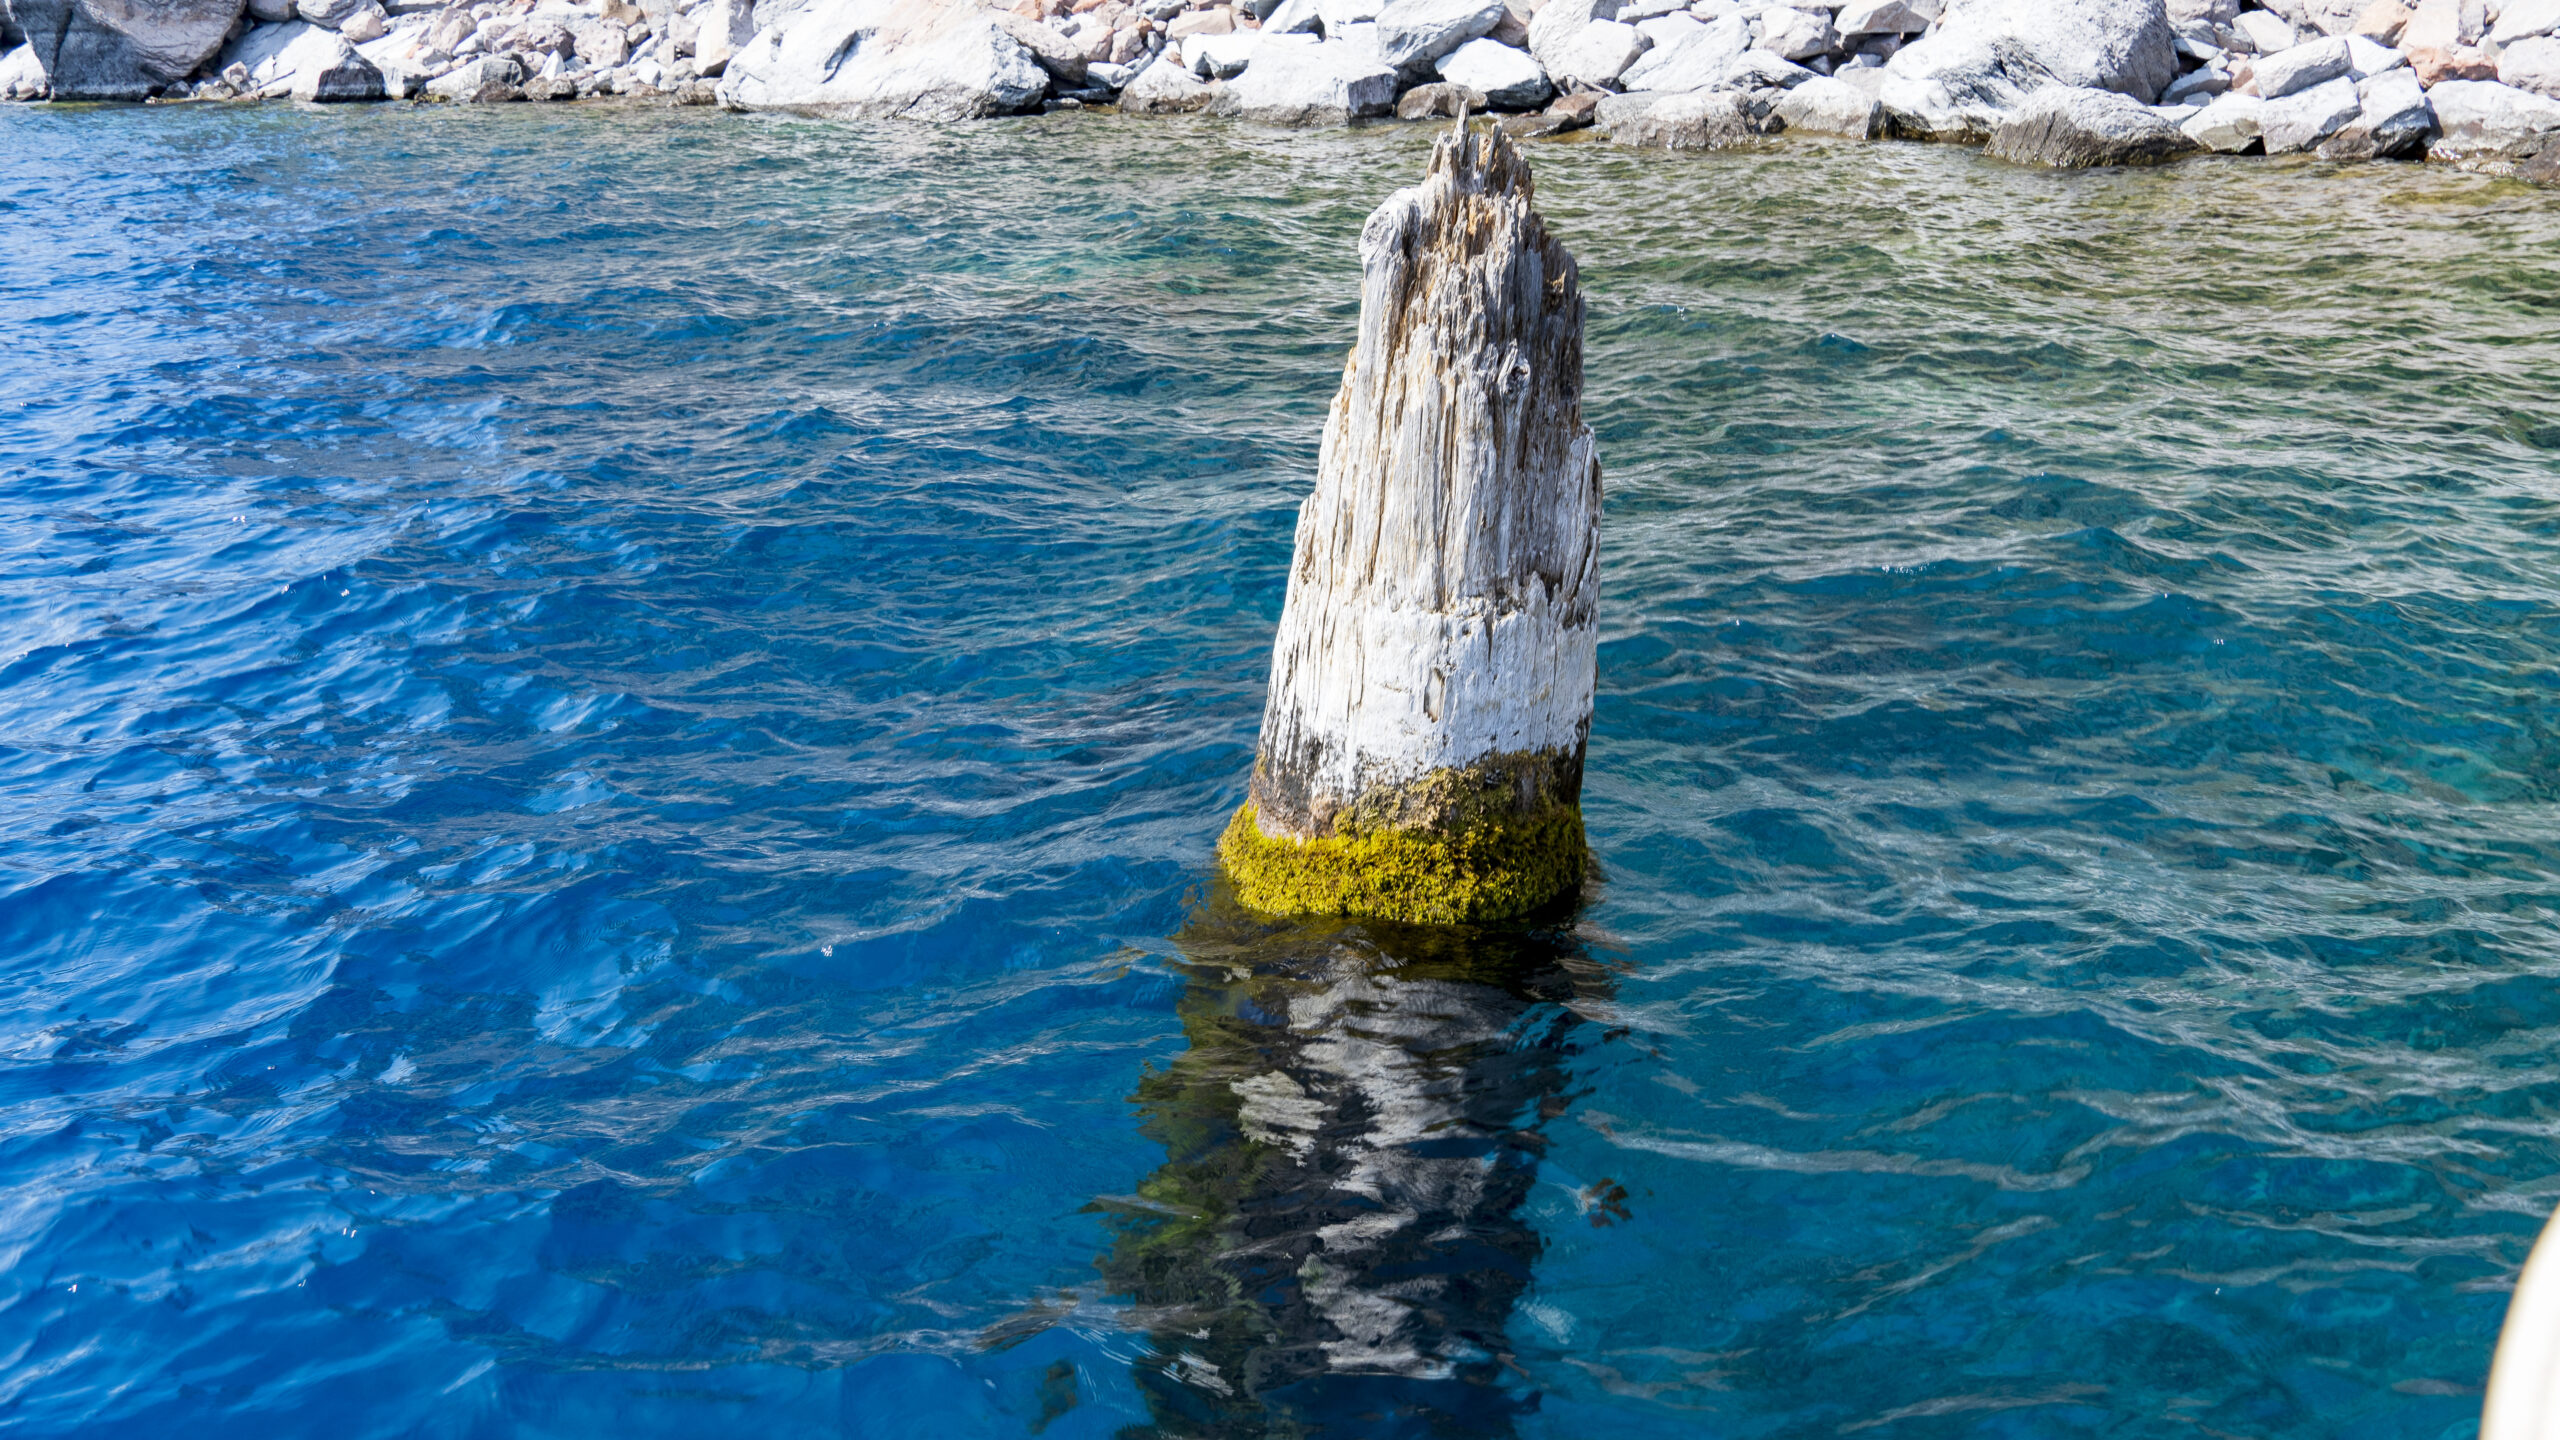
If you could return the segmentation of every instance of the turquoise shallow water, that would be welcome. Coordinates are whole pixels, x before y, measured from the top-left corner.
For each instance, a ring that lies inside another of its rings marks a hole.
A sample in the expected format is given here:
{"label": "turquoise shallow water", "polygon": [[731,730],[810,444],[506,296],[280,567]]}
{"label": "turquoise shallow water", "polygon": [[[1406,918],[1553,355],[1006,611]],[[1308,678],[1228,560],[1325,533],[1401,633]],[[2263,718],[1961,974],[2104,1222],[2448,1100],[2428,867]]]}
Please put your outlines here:
{"label": "turquoise shallow water", "polygon": [[1421,131],[1299,136],[1078,115],[931,132],[696,113],[0,110],[0,1095],[0,1427],[55,1436],[2468,1435],[2511,1274],[2559,1192],[2560,746],[2549,718],[2560,636],[2560,199],[2420,168],[2198,162],[2159,173],[2044,175],[1930,147],[1798,145],[1706,157],[1540,148],[1542,193],[1591,294],[1590,403],[1608,469],[1605,633],[1587,811],[1607,884],[1553,924],[1465,934],[1251,924],[1211,883],[1210,845],[1243,790],[1294,510],[1350,331],[1357,224],[1423,157]]}

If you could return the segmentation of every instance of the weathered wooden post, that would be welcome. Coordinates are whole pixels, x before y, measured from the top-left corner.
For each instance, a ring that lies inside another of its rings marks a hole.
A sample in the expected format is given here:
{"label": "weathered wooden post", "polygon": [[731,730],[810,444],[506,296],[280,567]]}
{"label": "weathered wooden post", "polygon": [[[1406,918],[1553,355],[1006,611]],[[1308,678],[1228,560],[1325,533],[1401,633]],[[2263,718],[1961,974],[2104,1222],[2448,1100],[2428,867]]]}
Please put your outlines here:
{"label": "weathered wooden post", "polygon": [[1600,466],[1581,412],[1583,306],[1575,263],[1534,210],[1529,164],[1500,131],[1471,132],[1465,117],[1437,144],[1422,185],[1396,192],[1368,219],[1360,243],[1364,271],[1359,335],[1326,425],[1316,486],[1301,512],[1250,795],[1221,840],[1220,854],[1245,903],[1263,911],[1335,913],[1440,923],[1517,917],[1577,887],[1587,860],[1579,797],[1594,692]]}

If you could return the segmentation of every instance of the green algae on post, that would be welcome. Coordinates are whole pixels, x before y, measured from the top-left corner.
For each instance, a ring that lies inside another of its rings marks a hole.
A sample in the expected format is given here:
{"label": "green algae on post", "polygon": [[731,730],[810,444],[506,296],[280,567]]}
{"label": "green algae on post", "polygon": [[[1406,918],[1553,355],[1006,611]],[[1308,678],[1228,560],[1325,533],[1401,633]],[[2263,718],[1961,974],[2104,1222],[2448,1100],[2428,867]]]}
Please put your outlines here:
{"label": "green algae on post", "polygon": [[1392,194],[1363,227],[1360,333],[1326,424],[1315,490],[1302,507],[1250,796],[1220,842],[1219,853],[1245,904],[1269,912],[1359,915],[1429,924],[1520,917],[1575,890],[1587,867],[1579,799],[1595,677],[1600,465],[1581,412],[1583,307],[1574,260],[1543,227],[1527,162],[1498,130],[1472,134],[1464,117],[1436,147],[1422,185]]}

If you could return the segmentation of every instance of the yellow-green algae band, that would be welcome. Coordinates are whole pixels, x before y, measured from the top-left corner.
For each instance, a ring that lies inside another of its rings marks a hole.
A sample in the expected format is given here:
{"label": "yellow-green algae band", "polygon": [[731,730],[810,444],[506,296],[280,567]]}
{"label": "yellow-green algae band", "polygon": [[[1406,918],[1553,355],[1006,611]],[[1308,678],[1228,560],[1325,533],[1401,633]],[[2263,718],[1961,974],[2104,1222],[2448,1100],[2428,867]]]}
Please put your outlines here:
{"label": "yellow-green algae band", "polygon": [[1486,814],[1459,828],[1382,829],[1342,832],[1305,840],[1264,835],[1251,802],[1241,807],[1219,842],[1219,854],[1243,904],[1265,913],[1355,915],[1430,925],[1506,920],[1526,915],[1580,886],[1589,852],[1578,805],[1559,805],[1528,814]]}

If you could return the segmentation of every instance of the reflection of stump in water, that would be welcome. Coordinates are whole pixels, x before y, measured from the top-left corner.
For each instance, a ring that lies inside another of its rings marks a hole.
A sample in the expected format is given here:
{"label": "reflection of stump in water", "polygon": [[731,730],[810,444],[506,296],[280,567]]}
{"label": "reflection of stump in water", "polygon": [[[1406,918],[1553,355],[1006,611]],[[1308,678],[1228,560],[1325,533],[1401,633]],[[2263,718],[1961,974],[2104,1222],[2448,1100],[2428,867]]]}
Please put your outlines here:
{"label": "reflection of stump in water", "polygon": [[1521,1213],[1544,1145],[1536,1127],[1563,1109],[1575,1019],[1566,1002],[1599,992],[1604,975],[1562,932],[1434,930],[1355,925],[1263,927],[1231,914],[1197,922],[1179,937],[1192,972],[1180,1009],[1191,1048],[1138,1088],[1145,1129],[1168,1147],[1169,1161],[1146,1182],[1102,1265],[1111,1288],[1136,1298],[1158,1354],[1139,1374],[1163,1436],[1493,1435],[1507,1432],[1525,1397],[1499,1383],[1508,1363],[1506,1325],[1541,1243]]}

